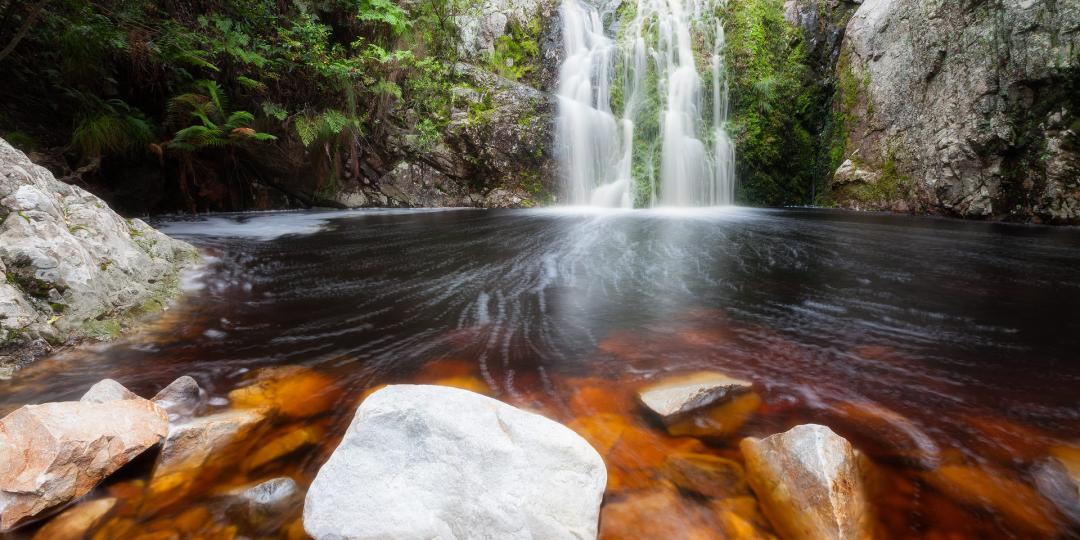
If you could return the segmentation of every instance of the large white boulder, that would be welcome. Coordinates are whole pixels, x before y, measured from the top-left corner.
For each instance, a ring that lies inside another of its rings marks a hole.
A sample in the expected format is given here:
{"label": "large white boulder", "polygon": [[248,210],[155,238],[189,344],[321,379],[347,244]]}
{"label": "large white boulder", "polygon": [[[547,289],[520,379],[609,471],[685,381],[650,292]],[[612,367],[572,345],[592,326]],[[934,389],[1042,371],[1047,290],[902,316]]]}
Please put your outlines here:
{"label": "large white boulder", "polygon": [[304,527],[315,539],[445,539],[488,538],[511,539],[573,539],[596,538],[599,510],[606,482],[606,470],[600,456],[585,440],[559,423],[469,391],[440,386],[394,385],[375,392],[362,403],[340,445],[321,469],[308,491],[304,511]]}

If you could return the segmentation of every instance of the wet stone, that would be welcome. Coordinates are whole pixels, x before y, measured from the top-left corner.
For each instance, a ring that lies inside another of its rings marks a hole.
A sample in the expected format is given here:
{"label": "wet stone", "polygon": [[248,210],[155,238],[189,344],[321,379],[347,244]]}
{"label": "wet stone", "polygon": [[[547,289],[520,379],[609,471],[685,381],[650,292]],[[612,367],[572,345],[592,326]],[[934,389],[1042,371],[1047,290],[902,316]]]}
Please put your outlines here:
{"label": "wet stone", "polygon": [[249,385],[235,389],[227,395],[235,407],[245,409],[263,409],[292,418],[306,418],[325,412],[334,405],[339,394],[335,389],[331,379],[308,368],[297,366],[260,369]]}
{"label": "wet stone", "polygon": [[784,433],[762,439],[746,438],[740,445],[746,464],[748,481],[775,530],[786,539],[824,540],[861,539],[871,537],[873,526],[855,451],[847,441],[824,426],[809,424],[795,427]]}
{"label": "wet stone", "polygon": [[188,419],[200,413],[207,401],[207,395],[193,378],[189,376],[181,376],[160,391],[151,399],[167,411],[172,422]]}
{"label": "wet stone", "polygon": [[148,449],[158,444],[169,430],[164,410],[146,399],[131,399],[103,403],[85,402],[63,402],[24,406],[0,420],[0,532],[8,530],[87,494],[102,480]]}
{"label": "wet stone", "polygon": [[748,392],[752,389],[752,383],[745,380],[733,378],[717,372],[700,372],[692,374],[670,377],[641,389],[638,395],[643,404],[666,421],[670,421],[683,414],[718,402],[736,395]]}

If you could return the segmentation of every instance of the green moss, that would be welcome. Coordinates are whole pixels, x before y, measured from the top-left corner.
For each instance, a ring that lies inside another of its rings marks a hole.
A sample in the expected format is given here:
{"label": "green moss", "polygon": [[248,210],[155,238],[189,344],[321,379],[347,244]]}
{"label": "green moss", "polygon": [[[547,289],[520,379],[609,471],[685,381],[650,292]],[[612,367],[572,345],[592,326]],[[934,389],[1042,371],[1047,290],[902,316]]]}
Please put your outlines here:
{"label": "green moss", "polygon": [[105,318],[100,320],[91,320],[84,324],[82,330],[89,337],[101,340],[110,340],[118,338],[122,331],[122,324],[118,318]]}
{"label": "green moss", "polygon": [[487,64],[489,70],[511,80],[530,80],[540,69],[540,50],[539,41],[542,30],[541,22],[538,16],[522,24],[515,20],[510,22],[507,26],[507,33],[502,36],[495,42],[493,51],[489,56]]}
{"label": "green moss", "polygon": [[749,0],[728,4],[725,22],[728,48],[726,52],[732,102],[731,127],[737,150],[738,200],[743,203],[757,205],[784,205],[809,203],[815,185],[818,155],[817,134],[823,121],[825,96],[813,73],[800,30],[788,24],[784,18],[783,0]]}

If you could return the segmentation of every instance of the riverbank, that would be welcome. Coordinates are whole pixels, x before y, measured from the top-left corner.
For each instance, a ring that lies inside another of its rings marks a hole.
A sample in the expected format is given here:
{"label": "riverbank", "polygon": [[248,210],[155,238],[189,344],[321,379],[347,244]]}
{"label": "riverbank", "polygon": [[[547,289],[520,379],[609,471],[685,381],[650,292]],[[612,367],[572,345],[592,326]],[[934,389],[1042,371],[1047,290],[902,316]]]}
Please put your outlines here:
{"label": "riverbank", "polygon": [[14,370],[49,352],[51,348],[85,338],[105,340],[118,338],[123,329],[142,316],[162,311],[178,293],[181,270],[194,266],[201,257],[192,245],[167,237],[138,219],[126,220],[109,209],[102,200],[80,188],[56,180],[47,170],[32,163],[27,157],[0,138],[0,268],[5,280],[0,285],[0,378],[9,377]]}

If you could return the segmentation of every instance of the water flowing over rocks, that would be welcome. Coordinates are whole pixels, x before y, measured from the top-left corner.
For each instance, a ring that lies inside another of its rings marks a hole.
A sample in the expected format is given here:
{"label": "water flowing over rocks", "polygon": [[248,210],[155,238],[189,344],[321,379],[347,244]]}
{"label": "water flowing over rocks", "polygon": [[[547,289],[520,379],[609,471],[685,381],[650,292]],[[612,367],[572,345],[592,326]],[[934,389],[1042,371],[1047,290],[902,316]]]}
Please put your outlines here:
{"label": "water flowing over rocks", "polygon": [[740,445],[746,464],[749,484],[759,499],[765,514],[782,537],[789,539],[859,539],[871,537],[871,519],[856,454],[850,443],[824,426],[809,424],[798,426],[784,433],[762,439],[746,438]]}
{"label": "water flowing over rocks", "polygon": [[[20,353],[27,345],[44,341],[55,344],[83,335],[106,338],[115,336],[121,330],[121,317],[162,309],[175,288],[179,269],[198,256],[193,246],[170,238],[137,219],[127,220],[112,212],[101,199],[76,186],[56,180],[48,170],[32,163],[25,155],[0,138],[0,270],[6,278],[0,281],[0,374],[27,359]],[[41,353],[49,348],[37,346]]]}
{"label": "water flowing over rocks", "polygon": [[137,398],[97,402],[93,401],[63,402],[24,406],[0,420],[0,532],[9,530],[25,522],[41,516],[86,494],[103,479],[163,439],[168,431],[168,421],[165,411],[149,400]]}
{"label": "water flowing over rocks", "polygon": [[1076,99],[1080,68],[1080,5],[1076,1],[928,2],[913,0],[865,0],[848,23],[837,66],[841,97],[836,105],[843,122],[844,165],[833,180],[833,198],[842,205],[862,209],[910,210],[966,217],[1002,217],[1060,223],[1080,223],[1080,104]]}
{"label": "water flowing over rocks", "polygon": [[469,391],[437,386],[395,385],[375,392],[362,403],[341,444],[320,470],[307,495],[303,527],[315,538],[594,538],[606,479],[604,464],[599,455],[582,438],[560,424]]}
{"label": "water flowing over rocks", "polygon": [[751,391],[752,382],[729,377],[721,373],[709,372],[698,373],[670,378],[644,388],[639,391],[639,398],[646,406],[666,421],[670,421],[690,411],[701,408],[733,396]]}

